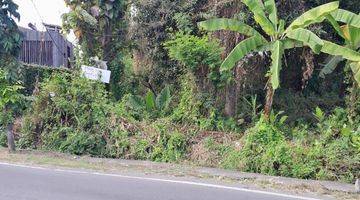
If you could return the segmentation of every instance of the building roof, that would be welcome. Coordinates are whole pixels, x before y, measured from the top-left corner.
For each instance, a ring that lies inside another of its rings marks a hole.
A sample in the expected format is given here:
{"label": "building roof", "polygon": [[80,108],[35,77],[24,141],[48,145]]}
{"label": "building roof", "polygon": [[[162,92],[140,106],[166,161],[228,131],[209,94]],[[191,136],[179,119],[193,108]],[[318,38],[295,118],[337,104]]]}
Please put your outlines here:
{"label": "building roof", "polygon": [[50,24],[43,23],[43,25],[44,25],[46,29],[56,31],[60,32],[58,31],[62,30],[62,27],[58,25]]}

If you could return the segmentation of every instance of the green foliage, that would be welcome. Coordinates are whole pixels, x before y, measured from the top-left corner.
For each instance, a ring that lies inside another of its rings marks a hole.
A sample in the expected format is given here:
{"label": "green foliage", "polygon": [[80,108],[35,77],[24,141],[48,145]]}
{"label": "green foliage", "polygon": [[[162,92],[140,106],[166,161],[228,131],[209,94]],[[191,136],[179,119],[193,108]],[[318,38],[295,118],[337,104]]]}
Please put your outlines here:
{"label": "green foliage", "polygon": [[[267,159],[263,159],[262,157],[271,152],[273,149],[285,140],[283,132],[275,124],[269,123],[263,118],[261,118],[254,128],[248,130],[246,134],[244,146],[240,153],[241,159],[243,163],[243,170],[247,171],[260,172],[271,171],[268,165],[262,165],[268,163],[261,163],[267,161]],[[275,120],[275,116],[271,118]],[[276,123],[276,121],[273,122]]]}
{"label": "green foliage", "polygon": [[128,104],[131,109],[136,113],[142,112],[145,111],[149,113],[149,115],[155,117],[160,115],[164,115],[166,111],[168,111],[169,106],[171,102],[170,86],[165,86],[161,92],[156,96],[153,92],[149,90],[144,97],[132,95],[128,97]]}
{"label": "green foliage", "polygon": [[18,64],[16,60],[20,51],[21,44],[22,38],[15,20],[19,20],[21,15],[17,12],[18,6],[12,0],[0,1],[0,69],[4,70],[6,74],[6,78],[10,83],[15,84],[19,79],[19,74],[18,72],[19,68]]}
{"label": "green foliage", "polygon": [[[90,134],[87,132],[82,132],[72,131],[66,135],[66,140],[62,141],[61,146],[60,144],[59,150],[63,152],[67,152],[72,154],[79,155],[87,154],[94,155],[103,155],[104,148],[105,144],[105,142],[99,134]],[[55,140],[52,142],[56,142],[59,140]],[[54,143],[50,143],[51,146]]]}
{"label": "green foliage", "polygon": [[169,107],[171,100],[170,88],[169,86],[165,86],[165,87],[156,98],[155,100],[155,104],[157,108],[161,110],[165,110]]}
{"label": "green foliage", "polygon": [[74,0],[66,0],[65,3],[70,8],[68,13],[63,14],[63,29],[65,33],[69,33],[71,29],[78,40],[78,51],[82,53],[77,56],[77,67],[83,64],[90,64],[90,57],[98,57],[102,60],[107,61],[108,68],[113,72],[110,78],[110,83],[106,90],[113,92],[110,94],[117,100],[127,93],[128,88],[125,84],[130,80],[126,77],[127,73],[124,62],[125,60],[125,56],[128,52],[126,47],[128,46],[127,41],[124,40],[126,32],[127,22],[125,19],[125,12],[127,8],[126,1],[122,0],[112,1],[96,1]]}
{"label": "green foliage", "polygon": [[[65,32],[69,32],[71,29],[75,31],[75,34],[80,41],[80,42],[88,45],[93,47],[99,44],[101,37],[99,37],[104,30],[109,26],[118,27],[118,25],[122,23],[121,20],[124,14],[125,5],[125,1],[118,1],[114,2],[104,1],[92,2],[80,0],[66,0],[65,2],[70,8],[70,12],[66,13],[62,16],[63,20],[63,24]],[[94,49],[89,49],[85,52],[94,51]],[[95,41],[87,41],[91,39],[96,39]],[[91,42],[94,44],[89,44]]]}
{"label": "green foliage", "polygon": [[[129,123],[130,118],[126,106],[126,102],[121,102],[116,106],[107,100],[107,93],[103,85],[95,81],[90,81],[75,74],[62,74],[54,73],[50,78],[41,85],[41,92],[36,96],[31,108],[24,118],[22,129],[22,134],[18,143],[23,148],[41,148],[51,150],[55,150],[80,155],[86,154],[100,156],[119,158],[149,159],[168,162],[182,159],[187,150],[187,144],[185,136],[178,132],[168,132],[168,126],[160,125],[154,125],[156,128],[155,134],[159,134],[159,140],[154,140],[139,133]],[[167,87],[158,95],[158,99],[151,99],[152,103],[158,108],[166,109],[169,103],[170,95],[169,87]]]}
{"label": "green foliage", "polygon": [[149,159],[150,155],[148,151],[150,147],[149,141],[144,139],[139,139],[135,144],[134,151],[134,155],[136,159],[143,160]]}
{"label": "green foliage", "polygon": [[[59,149],[63,151],[79,154],[87,154],[101,155],[100,146],[104,147],[101,134],[108,134],[109,130],[109,121],[113,111],[113,107],[107,99],[107,94],[102,84],[79,77],[77,74],[65,74],[55,73],[46,81],[41,86],[41,92],[36,96],[31,108],[27,113],[25,117],[23,134],[29,135],[22,138],[37,138],[44,137],[41,141],[44,148],[55,149]],[[25,147],[36,147],[40,141],[32,141],[20,140],[20,146]]]}
{"label": "green foliage", "polygon": [[183,80],[181,84],[181,90],[179,94],[179,102],[177,106],[174,110],[172,116],[173,121],[180,123],[185,123],[192,124],[197,122],[197,121],[201,116],[201,111],[202,101],[201,103],[200,98],[197,94],[197,90],[195,86],[195,82],[194,77],[189,74],[188,75],[183,77]]}
{"label": "green foliage", "polygon": [[110,136],[106,143],[106,153],[105,155],[112,158],[126,158],[127,155],[130,150],[131,144],[130,139],[131,133],[125,130],[113,130],[110,134]]}
{"label": "green foliage", "polygon": [[0,71],[0,98],[0,109],[2,110],[8,108],[6,107],[11,107],[17,104],[22,98],[21,94],[20,94],[19,90],[23,88],[22,86],[18,84],[16,85],[12,85],[7,82],[5,73],[1,70]]}
{"label": "green foliage", "polygon": [[332,115],[326,117],[318,107],[314,113],[320,120],[316,127],[312,128],[306,127],[297,127],[292,130],[285,128],[283,123],[284,117],[280,118],[272,115],[272,122],[268,122],[261,118],[254,127],[248,130],[242,140],[243,145],[239,151],[233,148],[226,152],[221,164],[223,168],[238,169],[250,172],[263,173],[271,175],[296,177],[300,178],[313,179],[339,180],[348,182],[352,182],[358,175],[360,163],[359,144],[359,126],[350,122],[344,109],[336,109]]}
{"label": "green foliage", "polygon": [[[360,35],[359,37],[360,29],[360,24],[357,22],[360,20],[360,16],[356,14],[349,11],[339,9],[339,10],[333,13],[329,20],[331,24],[338,34],[345,42],[344,47],[337,45],[327,44],[324,48],[323,52],[328,53],[335,56],[328,59],[328,62],[320,72],[320,76],[323,77],[327,74],[332,73],[335,69],[339,63],[346,59],[347,61],[346,65],[350,67],[353,74],[354,80],[360,87],[360,66],[359,61],[360,53],[356,52],[360,44]],[[341,28],[338,22],[346,23]]]}
{"label": "green foliage", "polygon": [[330,112],[337,107],[344,105],[344,99],[338,96],[338,89],[330,87],[328,91],[320,85],[318,87],[319,93],[310,92],[306,92],[300,93],[290,90],[286,89],[279,89],[274,99],[274,109],[279,110],[283,110],[288,116],[287,123],[291,125],[304,124],[311,125],[317,122],[314,114],[316,107],[320,107],[325,114]]}
{"label": "green foliage", "polygon": [[[272,88],[276,90],[279,86],[280,73],[282,61],[281,60],[284,50],[283,43],[285,38],[289,38],[301,43],[305,46],[310,46],[314,52],[319,53],[323,44],[322,40],[310,31],[303,29],[312,24],[318,23],[324,20],[326,15],[337,9],[339,5],[338,2],[333,2],[317,7],[306,12],[292,22],[286,30],[282,27],[278,27],[278,18],[275,3],[271,1],[266,1],[266,9],[261,1],[255,1],[243,0],[242,2],[247,5],[247,6],[254,16],[255,21],[259,24],[264,32],[269,36],[271,36],[271,40],[269,42],[255,30],[249,26],[243,26],[243,23],[230,19],[220,19],[210,20],[199,23],[199,26],[207,30],[213,31],[216,30],[226,30],[237,31],[251,37],[240,42],[227,57],[224,61],[221,67],[221,71],[229,71],[234,67],[236,63],[249,54],[269,45],[272,46],[271,51],[273,63],[268,74],[272,83]],[[284,26],[284,21],[279,25]],[[266,12],[270,14],[266,17]]]}
{"label": "green foliage", "polygon": [[0,4],[0,64],[3,59],[8,59],[7,56],[11,55],[15,57],[16,57],[20,49],[21,39],[21,37],[17,26],[15,20],[19,20],[20,19],[20,15],[17,11],[18,7],[17,3],[16,5],[12,0],[7,0],[5,1],[1,1]]}
{"label": "green foliage", "polygon": [[152,154],[151,157],[152,160],[160,162],[174,162],[179,161],[185,158],[185,155],[187,151],[187,142],[185,137],[183,134],[176,132],[168,133],[161,132],[160,137],[155,146]]}
{"label": "green foliage", "polygon": [[165,42],[172,39],[172,34],[176,31],[183,31],[187,33],[191,30],[193,35],[197,33],[196,21],[201,14],[201,10],[204,4],[202,0],[171,1],[157,0],[133,0],[130,9],[137,11],[131,14],[131,26],[129,30],[130,39],[133,43],[134,69],[135,67],[138,80],[142,82],[150,83],[155,90],[159,90],[166,84],[177,84],[183,73],[182,67],[176,62],[169,58],[167,51],[164,47]]}
{"label": "green foliage", "polygon": [[27,96],[31,96],[33,94],[34,90],[36,91],[40,85],[40,83],[50,78],[53,73],[72,73],[70,72],[72,71],[61,68],[55,68],[40,66],[34,65],[30,66],[20,65],[19,67],[20,71],[20,75],[19,79],[23,84],[24,88],[23,90],[23,94]]}
{"label": "green foliage", "polygon": [[0,128],[0,147],[7,147],[7,137],[5,131],[1,126]]}
{"label": "green foliage", "polygon": [[221,52],[221,48],[216,41],[209,41],[208,37],[204,36],[205,37],[199,37],[191,35],[185,34],[182,32],[180,32],[175,35],[173,39],[168,41],[164,44],[165,48],[169,51],[170,58],[178,61],[184,66],[188,68],[192,71],[196,71],[202,66],[207,66],[213,69],[219,66],[221,62],[221,58],[220,56]]}
{"label": "green foliage", "polygon": [[176,13],[173,18],[176,22],[176,25],[179,30],[185,33],[190,34],[193,32],[193,25],[191,20],[191,16],[189,14],[180,12],[181,13]]}
{"label": "green foliage", "polygon": [[333,55],[340,55],[346,57],[355,57],[360,60],[360,56],[354,54],[351,50],[347,48],[336,51],[335,44],[326,41],[324,42],[310,30],[304,29],[309,26],[324,21],[326,17],[338,9],[339,5],[338,1],[333,2],[322,5],[305,12],[297,18],[293,20],[289,26],[285,28],[285,20],[279,20],[275,1],[261,1],[241,0],[251,12],[256,23],[261,27],[263,35],[250,26],[246,25],[241,21],[230,19],[212,19],[198,23],[199,27],[211,31],[222,30],[237,31],[250,37],[243,40],[227,55],[220,68],[220,72],[228,72],[232,70],[240,60],[255,52],[270,51],[272,63],[266,75],[269,80],[270,86],[266,87],[268,91],[267,94],[264,112],[267,117],[272,107],[274,91],[280,87],[280,74],[282,67],[282,60],[285,50],[294,48],[308,46],[316,53],[324,52]]}
{"label": "green foliage", "polygon": [[0,69],[0,109],[1,113],[0,118],[0,125],[5,126],[9,123],[10,123],[14,120],[14,116],[21,111],[22,107],[23,106],[21,106],[24,101],[24,97],[20,92],[20,90],[24,88],[19,83],[15,84],[11,84],[6,80],[6,76],[3,70]]}

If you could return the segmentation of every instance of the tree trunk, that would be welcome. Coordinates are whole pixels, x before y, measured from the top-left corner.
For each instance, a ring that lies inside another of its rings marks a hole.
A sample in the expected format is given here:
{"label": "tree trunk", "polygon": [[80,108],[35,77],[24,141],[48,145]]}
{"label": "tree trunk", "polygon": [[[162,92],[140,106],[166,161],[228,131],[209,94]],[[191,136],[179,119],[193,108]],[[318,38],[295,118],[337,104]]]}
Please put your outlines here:
{"label": "tree trunk", "polygon": [[110,23],[109,22],[105,22],[107,23],[104,29],[104,31],[102,41],[102,50],[103,48],[102,56],[102,60],[107,61],[111,60],[112,55],[110,53],[112,45],[111,43],[112,33],[112,28]]}
{"label": "tree trunk", "polygon": [[9,123],[7,127],[7,136],[8,146],[9,152],[15,152],[16,148],[15,150],[15,144],[13,132],[13,123]]}
{"label": "tree trunk", "polygon": [[[239,68],[243,68],[242,64],[237,63],[233,70],[233,77],[235,80],[225,86],[225,89],[222,95],[226,97],[220,100],[225,102],[224,112],[225,116],[229,117],[233,117],[237,114],[237,110],[238,98],[237,98],[241,92],[240,89],[241,89],[240,84],[243,80],[245,76],[238,76],[237,69]],[[220,2],[217,0],[209,1],[207,5],[209,6],[211,12],[218,16],[226,18],[232,18],[241,11],[244,7],[244,5],[238,3],[238,1],[232,1]],[[222,59],[225,59],[237,44],[245,39],[245,36],[231,31],[217,31],[212,35],[219,39],[220,46],[224,47],[224,51],[222,55]]]}
{"label": "tree trunk", "polygon": [[236,115],[237,107],[237,100],[236,89],[237,89],[236,85],[234,81],[232,81],[232,82],[226,85],[225,92],[225,115],[228,117],[233,117]]}
{"label": "tree trunk", "polygon": [[360,106],[358,102],[358,100],[360,96],[360,90],[357,84],[356,80],[352,79],[353,84],[350,90],[350,92],[347,104],[349,105],[347,105],[349,108],[349,115],[351,119],[355,119],[355,118],[358,114],[360,110]]}
{"label": "tree trunk", "polygon": [[268,120],[271,113],[273,101],[274,94],[274,90],[269,80],[269,83],[267,87],[266,102],[265,101],[264,115],[265,119],[267,119]]}

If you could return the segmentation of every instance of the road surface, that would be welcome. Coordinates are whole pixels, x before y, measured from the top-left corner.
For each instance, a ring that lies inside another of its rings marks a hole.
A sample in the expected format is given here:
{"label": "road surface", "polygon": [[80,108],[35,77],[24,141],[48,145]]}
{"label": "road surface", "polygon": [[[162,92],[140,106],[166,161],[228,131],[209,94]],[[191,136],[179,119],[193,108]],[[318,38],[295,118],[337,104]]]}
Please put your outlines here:
{"label": "road surface", "polygon": [[105,174],[87,171],[65,170],[25,166],[0,163],[0,199],[3,200],[235,200],[261,200],[265,199],[274,200],[290,200],[295,199],[314,200],[310,198],[263,191],[252,190],[239,187],[234,187],[210,184],[205,182],[194,182],[168,179],[152,178],[145,176],[130,176],[110,174]]}

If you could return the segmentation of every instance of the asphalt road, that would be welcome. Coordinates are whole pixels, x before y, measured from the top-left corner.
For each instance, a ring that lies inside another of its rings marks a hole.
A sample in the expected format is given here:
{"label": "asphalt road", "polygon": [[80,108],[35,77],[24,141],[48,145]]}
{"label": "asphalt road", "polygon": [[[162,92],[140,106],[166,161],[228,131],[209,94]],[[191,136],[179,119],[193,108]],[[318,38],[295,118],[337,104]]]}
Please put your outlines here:
{"label": "asphalt road", "polygon": [[302,199],[311,200],[311,198],[307,198],[277,193],[268,192],[264,191],[250,190],[244,188],[210,184],[203,182],[195,182],[167,179],[152,178],[144,176],[128,176],[98,173],[86,171],[62,170],[23,166],[0,163],[0,200],[235,200],[261,200],[265,199],[274,200],[283,200]]}

